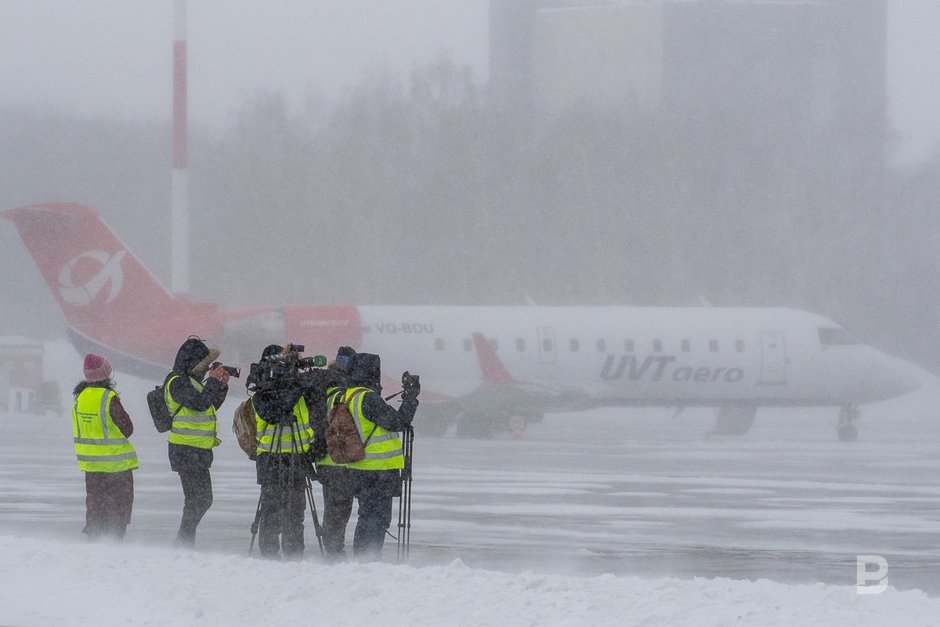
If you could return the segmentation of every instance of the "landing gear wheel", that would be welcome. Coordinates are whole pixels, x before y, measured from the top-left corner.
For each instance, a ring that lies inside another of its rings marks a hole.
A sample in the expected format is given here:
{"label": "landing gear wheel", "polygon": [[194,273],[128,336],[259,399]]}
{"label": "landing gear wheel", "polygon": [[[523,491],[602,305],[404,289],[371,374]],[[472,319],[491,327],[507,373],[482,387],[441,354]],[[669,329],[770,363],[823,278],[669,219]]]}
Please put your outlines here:
{"label": "landing gear wheel", "polygon": [[857,408],[850,406],[845,406],[840,409],[839,419],[837,427],[837,431],[839,439],[844,442],[853,442],[857,440],[858,436],[858,430],[853,424],[859,415]]}
{"label": "landing gear wheel", "polygon": [[493,437],[493,430],[491,422],[485,416],[473,415],[464,415],[457,421],[457,436],[461,438],[480,439],[487,439]]}
{"label": "landing gear wheel", "polygon": [[526,429],[527,423],[526,417],[521,415],[513,415],[508,422],[509,429],[512,439],[522,439]]}
{"label": "landing gear wheel", "polygon": [[421,435],[425,435],[431,437],[440,437],[444,435],[450,423],[444,420],[429,419],[427,420],[422,420],[420,424],[417,426],[417,430]]}
{"label": "landing gear wheel", "polygon": [[838,436],[841,441],[846,442],[852,442],[857,440],[858,434],[857,428],[853,425],[849,424],[839,426],[838,431]]}

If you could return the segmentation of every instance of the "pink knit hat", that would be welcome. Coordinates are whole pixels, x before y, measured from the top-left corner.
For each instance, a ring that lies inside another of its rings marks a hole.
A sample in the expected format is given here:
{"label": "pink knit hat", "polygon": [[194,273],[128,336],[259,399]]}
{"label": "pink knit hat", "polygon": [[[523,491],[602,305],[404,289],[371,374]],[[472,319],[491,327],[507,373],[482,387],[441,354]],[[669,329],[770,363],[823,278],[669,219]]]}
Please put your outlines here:
{"label": "pink knit hat", "polygon": [[89,352],[84,359],[83,369],[85,381],[90,382],[102,381],[108,379],[112,372],[112,368],[109,362],[103,357]]}

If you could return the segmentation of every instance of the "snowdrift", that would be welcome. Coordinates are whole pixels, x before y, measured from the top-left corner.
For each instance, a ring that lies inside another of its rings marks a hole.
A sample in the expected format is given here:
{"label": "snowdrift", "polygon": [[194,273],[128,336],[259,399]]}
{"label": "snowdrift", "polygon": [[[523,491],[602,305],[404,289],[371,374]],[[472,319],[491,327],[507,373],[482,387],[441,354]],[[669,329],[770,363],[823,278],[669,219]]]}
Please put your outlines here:
{"label": "snowdrift", "polygon": [[2,595],[0,625],[248,625],[294,624],[439,626],[444,625],[801,625],[895,625],[902,615],[904,625],[937,625],[940,615],[940,600],[918,591],[898,591],[890,587],[881,595],[857,595],[854,586],[786,585],[766,580],[738,581],[727,579],[646,579],[606,575],[585,578],[531,573],[516,574],[467,568],[459,560],[445,566],[416,567],[382,563],[322,565],[311,557],[300,562],[273,562],[245,556],[191,552],[129,544],[93,543],[0,536]]}

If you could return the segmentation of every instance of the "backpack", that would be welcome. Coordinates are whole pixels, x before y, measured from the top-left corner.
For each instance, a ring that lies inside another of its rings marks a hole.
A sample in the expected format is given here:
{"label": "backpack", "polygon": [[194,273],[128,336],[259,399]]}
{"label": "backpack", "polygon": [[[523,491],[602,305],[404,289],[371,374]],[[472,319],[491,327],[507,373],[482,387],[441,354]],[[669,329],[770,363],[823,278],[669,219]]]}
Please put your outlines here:
{"label": "backpack", "polygon": [[163,385],[157,386],[146,395],[149,410],[154,424],[157,431],[161,433],[169,431],[172,427],[173,420],[182,408],[181,404],[171,416],[166,403],[164,387],[172,377],[168,377],[167,381]]}
{"label": "backpack", "polygon": [[257,426],[253,406],[250,398],[244,401],[236,408],[233,421],[232,428],[239,446],[252,461],[256,459],[257,444],[256,440],[257,432]]}
{"label": "backpack", "polygon": [[355,418],[350,411],[349,405],[355,397],[355,394],[349,401],[336,403],[330,411],[328,424],[325,436],[327,451],[334,462],[338,464],[345,464],[359,461],[365,458],[365,446],[372,434],[363,442],[358,431]]}

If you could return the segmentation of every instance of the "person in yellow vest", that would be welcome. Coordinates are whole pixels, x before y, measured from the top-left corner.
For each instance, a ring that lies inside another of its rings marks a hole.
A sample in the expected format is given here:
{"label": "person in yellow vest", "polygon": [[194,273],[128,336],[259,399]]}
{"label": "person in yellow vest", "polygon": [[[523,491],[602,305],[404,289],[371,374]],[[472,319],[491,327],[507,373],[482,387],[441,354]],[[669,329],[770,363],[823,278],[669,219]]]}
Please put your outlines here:
{"label": "person in yellow vest", "polygon": [[[314,429],[311,422],[311,408],[323,406],[323,401],[310,397],[314,390],[304,385],[301,380],[288,377],[284,380],[274,380],[272,386],[256,391],[251,398],[256,420],[256,462],[257,480],[261,490],[258,530],[260,551],[263,557],[271,559],[300,559],[305,551],[304,526],[307,478],[313,469],[309,453],[314,437]],[[270,345],[263,350],[260,365],[285,353],[280,345]]]}
{"label": "person in yellow vest", "polygon": [[[380,359],[377,354],[357,353],[348,358],[346,389],[337,389],[326,399],[329,410],[338,403],[348,403],[350,412],[357,422],[360,437],[365,445],[365,458],[345,465],[353,494],[358,501],[358,515],[353,542],[353,554],[362,559],[374,559],[380,557],[387,529],[391,522],[393,498],[401,493],[401,470],[405,467],[401,440],[398,434],[412,423],[418,404],[419,385],[416,377],[411,378],[401,397],[401,404],[397,410],[382,398]],[[318,469],[336,465],[328,454],[318,462]]]}
{"label": "person in yellow vest", "polygon": [[164,387],[166,404],[173,419],[168,439],[168,453],[171,469],[179,474],[184,494],[184,508],[176,541],[177,545],[193,546],[198,525],[212,504],[213,498],[210,470],[213,459],[213,449],[222,442],[217,436],[216,412],[227,397],[229,375],[221,365],[210,370],[210,365],[220,354],[216,348],[211,349],[199,338],[191,336],[178,349],[173,369],[166,377]]}
{"label": "person in yellow vest", "polygon": [[89,352],[83,362],[83,380],[73,389],[75,398],[72,409],[74,444],[79,467],[85,474],[86,498],[86,522],[83,532],[91,538],[106,536],[122,538],[131,519],[134,496],[133,470],[138,468],[138,459],[134,448],[128,439],[133,433],[133,424],[114,389],[111,364],[103,357]]}
{"label": "person in yellow vest", "polygon": [[[342,561],[346,558],[345,551],[345,531],[350,518],[355,497],[354,485],[346,467],[324,459],[327,454],[325,442],[317,448],[317,477],[322,486],[324,509],[322,529],[324,550],[327,560],[331,562]],[[326,392],[329,399],[339,390],[346,390],[349,386],[348,375],[349,361],[357,352],[347,345],[339,348],[335,359],[328,367],[329,378]],[[315,418],[314,422],[317,441],[324,438],[328,424],[328,416],[325,410],[322,415]]]}

